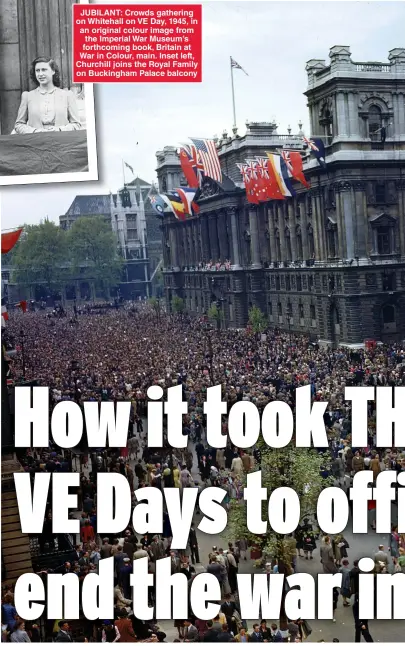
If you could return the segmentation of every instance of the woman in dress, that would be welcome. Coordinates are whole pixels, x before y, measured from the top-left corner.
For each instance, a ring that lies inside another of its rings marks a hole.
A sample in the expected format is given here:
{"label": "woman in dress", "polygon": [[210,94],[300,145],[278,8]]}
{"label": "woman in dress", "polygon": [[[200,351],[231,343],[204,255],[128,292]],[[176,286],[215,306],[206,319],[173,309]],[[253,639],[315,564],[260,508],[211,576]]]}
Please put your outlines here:
{"label": "woman in dress", "polygon": [[41,132],[70,131],[82,129],[75,97],[71,91],[60,89],[60,76],[58,66],[52,58],[46,57],[38,57],[33,61],[30,71],[30,77],[37,87],[31,91],[22,93],[21,101],[15,125],[15,133],[20,134],[29,134]]}

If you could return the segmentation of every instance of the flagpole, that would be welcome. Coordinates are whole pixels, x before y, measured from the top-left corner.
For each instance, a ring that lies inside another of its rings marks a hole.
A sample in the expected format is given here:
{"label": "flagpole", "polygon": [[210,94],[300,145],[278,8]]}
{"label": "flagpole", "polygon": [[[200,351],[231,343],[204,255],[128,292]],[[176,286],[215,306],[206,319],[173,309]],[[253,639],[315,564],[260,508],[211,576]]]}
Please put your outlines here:
{"label": "flagpole", "polygon": [[231,79],[232,96],[233,116],[233,127],[236,128],[236,114],[235,101],[234,82],[233,73],[232,60],[232,56],[230,56]]}
{"label": "flagpole", "polygon": [[124,161],[122,158],[122,165],[123,175],[123,179],[124,189],[125,187],[125,170]]}

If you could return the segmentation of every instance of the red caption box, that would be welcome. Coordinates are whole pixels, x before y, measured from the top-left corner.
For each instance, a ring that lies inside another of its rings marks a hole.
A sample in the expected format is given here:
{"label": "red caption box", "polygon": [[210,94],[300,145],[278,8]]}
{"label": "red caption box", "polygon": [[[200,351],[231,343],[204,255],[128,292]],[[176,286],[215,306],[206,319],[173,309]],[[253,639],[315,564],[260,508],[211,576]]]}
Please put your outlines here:
{"label": "red caption box", "polygon": [[201,5],[123,5],[89,5],[73,4],[73,83],[126,82],[202,82],[201,60],[202,43],[201,26]]}

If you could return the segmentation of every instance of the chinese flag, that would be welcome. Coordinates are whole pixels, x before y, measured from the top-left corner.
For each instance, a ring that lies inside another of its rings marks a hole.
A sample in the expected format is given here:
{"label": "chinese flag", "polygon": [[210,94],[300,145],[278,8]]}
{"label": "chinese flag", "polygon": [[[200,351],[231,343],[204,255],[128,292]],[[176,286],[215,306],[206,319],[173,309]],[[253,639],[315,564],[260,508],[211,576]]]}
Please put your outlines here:
{"label": "chinese flag", "polygon": [[1,253],[4,254],[9,252],[14,247],[18,240],[24,228],[20,228],[13,231],[1,234]]}
{"label": "chinese flag", "polygon": [[199,182],[196,174],[193,168],[192,161],[187,153],[184,148],[181,148],[179,156],[182,170],[187,181],[189,188],[199,188]]}

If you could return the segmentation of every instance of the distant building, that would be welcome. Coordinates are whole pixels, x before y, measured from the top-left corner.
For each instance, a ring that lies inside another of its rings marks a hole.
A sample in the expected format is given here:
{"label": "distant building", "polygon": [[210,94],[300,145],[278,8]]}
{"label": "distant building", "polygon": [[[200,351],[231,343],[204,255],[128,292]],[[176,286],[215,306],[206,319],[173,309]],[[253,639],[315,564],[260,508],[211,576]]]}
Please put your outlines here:
{"label": "distant building", "polygon": [[[303,136],[278,135],[274,124],[247,124],[246,136],[223,134],[217,145],[223,173],[235,181],[233,188],[208,180],[204,182],[198,199],[201,214],[182,223],[168,216],[163,221],[164,238],[165,292],[169,306],[174,294],[184,298],[188,311],[201,315],[216,301],[223,314],[223,325],[237,327],[247,325],[249,307],[257,304],[267,315],[271,326],[288,331],[308,333],[324,344],[356,346],[368,339],[392,341],[405,339],[405,48],[390,50],[387,63],[352,61],[349,46],[331,47],[329,63],[318,59],[307,62],[308,85],[307,92],[312,136],[322,137],[326,148],[327,173],[312,158],[305,166],[305,173],[311,184],[310,190],[295,182],[296,197],[283,201],[272,201],[255,206],[247,202],[236,163],[285,147],[299,148]],[[157,155],[159,189],[181,180],[179,161],[176,168],[174,149],[167,147]],[[223,263],[230,259],[231,270],[207,270],[207,263]]]}

